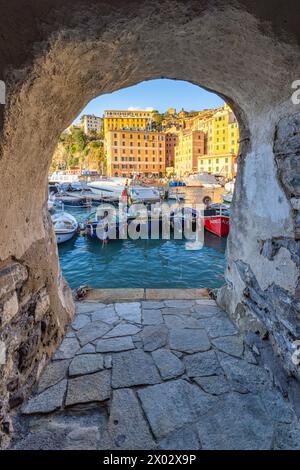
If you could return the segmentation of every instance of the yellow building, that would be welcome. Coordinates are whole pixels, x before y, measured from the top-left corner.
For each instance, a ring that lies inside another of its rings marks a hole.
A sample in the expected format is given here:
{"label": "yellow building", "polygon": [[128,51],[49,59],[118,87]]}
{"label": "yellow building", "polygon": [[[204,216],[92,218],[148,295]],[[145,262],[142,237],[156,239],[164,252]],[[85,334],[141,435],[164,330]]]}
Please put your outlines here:
{"label": "yellow building", "polygon": [[156,115],[155,111],[139,110],[107,110],[104,112],[103,125],[104,133],[107,133],[108,131],[123,130],[150,130],[153,123]]}
{"label": "yellow building", "polygon": [[178,133],[178,139],[177,143],[175,147],[175,172],[177,176],[184,176],[198,171],[198,157],[204,154],[205,142],[205,136],[204,132],[200,131],[194,131],[190,129],[186,129],[188,130],[183,130]]}
{"label": "yellow building", "polygon": [[224,154],[220,155],[205,155],[198,157],[198,172],[202,173],[204,172],[223,176],[227,179],[232,179],[236,174],[236,156],[232,154]]}
{"label": "yellow building", "polygon": [[198,157],[198,172],[207,171],[214,174],[220,174],[229,179],[236,175],[236,160],[239,148],[239,130],[237,121],[233,112],[229,106],[225,103],[224,107],[215,109],[201,111],[192,121],[191,128],[195,130],[202,130],[205,134],[205,147],[204,154]]}

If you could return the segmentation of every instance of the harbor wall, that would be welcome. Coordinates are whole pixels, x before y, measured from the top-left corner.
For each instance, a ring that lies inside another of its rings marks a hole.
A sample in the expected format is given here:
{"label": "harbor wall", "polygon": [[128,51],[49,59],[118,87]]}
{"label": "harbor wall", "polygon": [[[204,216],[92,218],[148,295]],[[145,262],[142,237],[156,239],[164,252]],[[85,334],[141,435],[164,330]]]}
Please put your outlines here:
{"label": "harbor wall", "polygon": [[299,5],[287,2],[277,9],[272,0],[262,2],[250,0],[152,0],[105,1],[51,0],[44,2],[11,0],[0,8],[3,51],[0,57],[0,78],[6,85],[5,105],[0,104],[0,306],[1,326],[0,440],[5,447],[12,432],[10,419],[14,409],[29,392],[51,354],[58,345],[73,314],[71,294],[60,273],[54,236],[47,210],[47,175],[52,156],[60,134],[75,118],[87,103],[93,98],[143,81],[162,77],[186,80],[219,94],[233,109],[239,121],[241,136],[238,174],[227,255],[226,286],[219,292],[218,301],[245,331],[251,330],[271,339],[274,349],[280,356],[288,372],[299,377],[299,368],[292,361],[293,344],[299,337],[299,126],[299,105],[291,101],[292,83],[300,77]]}

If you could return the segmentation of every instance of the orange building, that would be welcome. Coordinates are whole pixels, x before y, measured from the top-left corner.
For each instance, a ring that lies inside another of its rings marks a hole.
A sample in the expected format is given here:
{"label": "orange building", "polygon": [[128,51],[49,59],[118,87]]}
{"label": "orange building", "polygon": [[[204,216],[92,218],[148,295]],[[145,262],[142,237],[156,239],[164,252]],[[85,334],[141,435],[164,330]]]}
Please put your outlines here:
{"label": "orange building", "polygon": [[178,133],[172,132],[165,132],[165,153],[166,167],[169,168],[174,168],[175,162],[175,148],[178,143]]}
{"label": "orange building", "polygon": [[178,177],[185,176],[194,173],[198,171],[198,157],[204,154],[205,142],[205,135],[203,131],[194,131],[190,129],[179,131],[178,138],[178,143],[175,148],[175,171]]}
{"label": "orange building", "polygon": [[142,174],[146,176],[154,175],[160,177],[165,174],[165,134],[160,132],[136,130],[116,130],[106,132],[105,139],[105,153],[107,160],[107,172],[108,176],[115,176],[130,177],[136,174]]}

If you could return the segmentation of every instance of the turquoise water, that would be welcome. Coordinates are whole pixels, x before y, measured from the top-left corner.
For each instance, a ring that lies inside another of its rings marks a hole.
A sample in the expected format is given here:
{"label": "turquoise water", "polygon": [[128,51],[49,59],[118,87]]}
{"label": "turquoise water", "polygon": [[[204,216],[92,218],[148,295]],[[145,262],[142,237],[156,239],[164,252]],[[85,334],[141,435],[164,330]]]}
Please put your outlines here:
{"label": "turquoise water", "polygon": [[[115,288],[119,287],[126,288],[171,288],[199,288],[203,287],[214,288],[220,287],[224,282],[226,240],[206,232],[204,248],[198,251],[189,251],[185,249],[186,240],[115,240],[105,245],[97,240],[92,240],[88,237],[77,236],[68,242],[59,245],[59,254],[62,271],[72,289],[84,284],[94,288]],[[79,220],[84,220],[90,210],[68,208],[67,211],[73,214]]]}
{"label": "turquoise water", "polygon": [[76,288],[81,285],[88,285],[95,288],[138,287],[158,288],[175,287],[208,287],[213,288],[220,287],[224,281],[223,275],[225,268],[225,242],[212,234],[205,234],[206,244],[201,251],[185,251],[185,240],[139,240],[135,241],[129,240],[124,241],[116,240],[104,246],[96,240],[91,240],[86,237],[79,237],[59,246],[60,261],[63,273],[72,288]]}

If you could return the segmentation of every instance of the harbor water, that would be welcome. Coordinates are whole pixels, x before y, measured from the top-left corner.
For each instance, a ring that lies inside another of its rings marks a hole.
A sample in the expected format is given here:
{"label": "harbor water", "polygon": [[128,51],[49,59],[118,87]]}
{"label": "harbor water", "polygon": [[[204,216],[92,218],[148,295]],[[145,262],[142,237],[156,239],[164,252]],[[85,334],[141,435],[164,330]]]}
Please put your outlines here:
{"label": "harbor water", "polygon": [[[190,251],[186,249],[187,240],[130,240],[115,240],[103,245],[99,240],[78,235],[71,240],[58,246],[61,268],[64,276],[73,289],[83,285],[87,285],[93,288],[189,288],[218,288],[224,283],[226,239],[222,239],[206,231],[204,247],[197,251]],[[191,205],[202,202],[204,196],[209,195],[215,203],[219,201],[222,190],[209,191],[197,188],[178,188],[180,193],[186,192],[186,204]],[[94,208],[88,209],[73,208],[67,207],[67,211],[76,217],[78,221],[83,222]]]}

